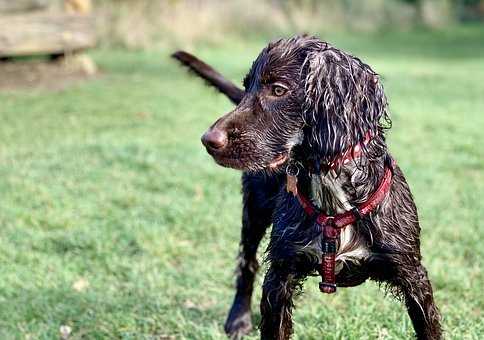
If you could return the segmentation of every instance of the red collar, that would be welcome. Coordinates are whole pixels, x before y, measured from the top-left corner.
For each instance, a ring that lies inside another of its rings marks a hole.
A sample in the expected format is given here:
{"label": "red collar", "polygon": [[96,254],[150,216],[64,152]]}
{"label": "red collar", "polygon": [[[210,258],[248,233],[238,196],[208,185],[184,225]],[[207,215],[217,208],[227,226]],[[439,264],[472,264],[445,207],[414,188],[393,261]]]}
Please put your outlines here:
{"label": "red collar", "polygon": [[364,140],[353,147],[348,149],[342,154],[331,162],[328,165],[331,170],[335,170],[341,166],[346,164],[355,159],[360,157],[362,153],[364,147],[371,141],[371,135],[368,131],[365,135]]}

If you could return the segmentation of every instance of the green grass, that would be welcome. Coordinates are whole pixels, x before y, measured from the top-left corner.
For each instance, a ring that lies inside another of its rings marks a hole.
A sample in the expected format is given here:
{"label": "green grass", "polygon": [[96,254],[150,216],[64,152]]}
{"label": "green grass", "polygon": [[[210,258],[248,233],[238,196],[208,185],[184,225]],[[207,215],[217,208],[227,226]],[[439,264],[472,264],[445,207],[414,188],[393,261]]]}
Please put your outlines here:
{"label": "green grass", "polygon": [[[232,107],[227,100],[191,77],[166,57],[169,51],[133,52],[100,49],[93,54],[105,74],[102,78],[56,93],[40,91],[0,93],[0,338],[58,339],[60,325],[70,325],[73,338],[146,338],[224,339],[222,326],[233,294],[233,274],[240,230],[239,172],[216,166],[200,145],[199,137],[214,119]],[[483,309],[484,210],[481,205],[484,198],[484,56],[483,29],[468,29],[442,33],[388,34],[378,37],[336,36],[329,40],[358,54],[382,74],[395,124],[388,137],[391,150],[407,176],[419,208],[422,230],[422,250],[449,339],[480,339],[484,337]],[[403,307],[370,282],[356,288],[340,290],[335,296],[324,296],[317,291],[317,277],[307,281],[304,294],[296,300],[295,339],[406,339],[412,336],[412,327]],[[238,83],[265,41],[252,38],[248,41],[235,41],[220,47],[199,47],[195,51]],[[259,321],[260,275],[254,303],[254,322]],[[75,290],[76,284],[88,281],[87,287]]]}

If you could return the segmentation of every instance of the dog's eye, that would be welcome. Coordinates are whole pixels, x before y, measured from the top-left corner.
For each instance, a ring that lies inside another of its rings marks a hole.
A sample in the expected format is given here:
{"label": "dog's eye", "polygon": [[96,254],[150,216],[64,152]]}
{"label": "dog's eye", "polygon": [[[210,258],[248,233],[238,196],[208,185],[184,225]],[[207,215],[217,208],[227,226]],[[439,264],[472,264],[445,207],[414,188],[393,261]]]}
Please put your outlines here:
{"label": "dog's eye", "polygon": [[284,87],[279,85],[273,85],[272,88],[272,93],[273,95],[278,97],[282,96],[287,92],[287,88]]}

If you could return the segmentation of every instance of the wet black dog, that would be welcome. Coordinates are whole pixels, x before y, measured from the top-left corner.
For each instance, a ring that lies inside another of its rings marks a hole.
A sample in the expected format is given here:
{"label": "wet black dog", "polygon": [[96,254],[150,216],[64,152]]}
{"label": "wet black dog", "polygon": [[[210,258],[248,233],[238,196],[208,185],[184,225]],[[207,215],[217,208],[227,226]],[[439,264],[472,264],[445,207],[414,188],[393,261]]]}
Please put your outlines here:
{"label": "wet black dog", "polygon": [[[273,224],[268,254],[270,266],[264,281],[261,305],[261,338],[266,339],[288,339],[292,332],[293,294],[306,277],[315,274],[322,264],[324,238],[313,217],[308,214],[295,196],[294,187],[319,210],[330,215],[352,211],[372,197],[392,160],[385,142],[385,129],[389,127],[386,98],[378,76],[371,68],[358,59],[316,38],[303,36],[279,40],[268,45],[257,58],[244,81],[245,90],[241,90],[203,62],[184,52],[176,52],[174,56],[230,98],[237,105],[235,109],[218,119],[202,137],[202,142],[218,164],[244,171],[242,178],[244,202],[241,246],[236,295],[225,326],[226,333],[235,338],[251,330],[250,305],[254,279],[258,266],[256,255],[258,245],[266,229]],[[389,191],[371,212],[342,229],[336,243],[336,284],[341,287],[356,286],[369,278],[387,284],[391,292],[404,301],[418,339],[440,339],[442,334],[438,309],[434,304],[432,288],[421,260],[419,238],[420,230],[416,208],[406,181],[398,166],[393,166]],[[357,147],[359,154],[335,165],[335,161],[349,152],[354,154]],[[286,189],[288,178],[295,183],[290,193]],[[292,165],[296,171],[289,176],[285,173]]]}

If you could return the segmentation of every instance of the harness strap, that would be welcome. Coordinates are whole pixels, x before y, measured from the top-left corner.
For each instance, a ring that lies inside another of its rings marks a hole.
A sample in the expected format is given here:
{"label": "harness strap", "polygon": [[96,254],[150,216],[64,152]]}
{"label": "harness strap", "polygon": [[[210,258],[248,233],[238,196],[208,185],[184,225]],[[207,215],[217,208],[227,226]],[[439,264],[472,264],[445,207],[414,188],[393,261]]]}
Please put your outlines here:
{"label": "harness strap", "polygon": [[336,254],[336,243],[342,229],[348,225],[352,224],[371,213],[384,199],[390,190],[391,186],[395,162],[393,161],[391,165],[385,167],[384,175],[379,185],[366,201],[349,211],[331,216],[319,211],[308,198],[303,195],[298,191],[296,196],[300,204],[308,216],[312,217],[317,214],[316,222],[320,227],[323,234],[323,256],[320,271],[322,278],[320,285],[320,290],[325,293],[334,293],[336,289],[335,264]]}

